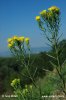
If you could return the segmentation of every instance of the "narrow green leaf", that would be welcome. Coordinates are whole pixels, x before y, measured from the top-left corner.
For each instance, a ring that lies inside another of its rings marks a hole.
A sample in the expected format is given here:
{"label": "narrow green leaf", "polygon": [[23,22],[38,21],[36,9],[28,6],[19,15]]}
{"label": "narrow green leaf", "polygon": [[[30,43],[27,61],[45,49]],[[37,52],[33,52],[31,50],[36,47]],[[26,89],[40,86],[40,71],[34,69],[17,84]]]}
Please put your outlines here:
{"label": "narrow green leaf", "polygon": [[56,60],[58,60],[56,58],[48,54],[47,53],[48,56]]}
{"label": "narrow green leaf", "polygon": [[52,62],[50,60],[51,65],[56,68],[58,66],[56,65]]}

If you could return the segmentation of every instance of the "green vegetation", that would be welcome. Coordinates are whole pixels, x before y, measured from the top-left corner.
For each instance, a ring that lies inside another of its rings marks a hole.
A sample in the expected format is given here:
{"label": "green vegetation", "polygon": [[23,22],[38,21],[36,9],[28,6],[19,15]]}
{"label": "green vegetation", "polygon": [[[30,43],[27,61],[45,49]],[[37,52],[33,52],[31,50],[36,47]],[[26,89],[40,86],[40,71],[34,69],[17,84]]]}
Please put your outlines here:
{"label": "green vegetation", "polygon": [[[47,52],[42,52],[38,54],[32,54],[31,57],[30,62],[34,61],[33,62],[35,63],[31,63],[30,71],[32,75],[34,72],[35,68],[37,68],[37,71],[35,75],[35,81],[36,79],[38,84],[39,82],[43,92],[42,94],[46,93],[49,94],[50,94],[54,91],[57,91],[55,90],[60,88],[56,86],[58,85],[57,82],[59,83],[58,76],[53,76],[53,74],[55,74],[54,68],[52,66],[49,61],[51,60],[52,62],[52,59],[51,58],[47,56]],[[20,62],[15,59],[17,58],[13,57],[8,57],[6,58],[0,58],[0,94],[6,93],[7,94],[13,94],[13,90],[10,85],[11,81],[16,77],[16,78],[20,77],[22,86],[23,88],[25,85],[26,84],[30,84],[31,82],[29,78],[20,74],[20,68],[21,70],[20,66]],[[66,43],[66,40],[62,40],[59,44],[60,49],[61,48],[63,47],[62,55],[61,53],[60,55],[60,61],[62,66],[63,61],[62,60],[64,59],[61,59],[63,57],[65,60],[66,56],[66,45],[65,47]],[[54,50],[52,50],[48,52],[49,54],[54,55]],[[62,70],[63,72],[64,75],[66,72],[66,67],[63,67],[65,68]],[[25,70],[23,68],[23,73],[26,73],[27,74]],[[29,57],[26,57],[26,62],[28,58]],[[65,61],[64,66],[65,66],[66,62]],[[40,82],[37,81],[40,79]],[[5,100],[5,98],[3,99]],[[10,99],[12,100],[12,98]]]}
{"label": "green vegetation", "polygon": [[[8,91],[10,87],[10,83],[12,80],[13,79],[16,77],[16,78],[21,77],[22,83],[23,84],[21,85],[30,83],[30,79],[27,77],[26,79],[26,76],[21,75],[20,72],[21,69],[20,62],[15,59],[17,58],[11,57],[10,58],[8,57],[6,58],[0,58],[0,85],[1,83],[0,87],[1,87],[0,93],[3,92],[1,93]],[[35,69],[36,68],[37,68],[37,72],[35,76],[36,80],[38,77],[44,77],[45,73],[46,72],[42,69],[44,68],[45,69],[52,70],[52,68],[48,60],[51,59],[46,55],[45,51],[44,53],[36,54],[32,55],[34,54],[32,54],[30,62],[31,62],[31,66],[30,69],[32,75]],[[22,72],[27,74],[26,71],[25,69],[24,71],[24,67],[22,71]],[[27,60],[29,58],[26,58],[26,62]],[[34,62],[33,64],[32,62],[33,60]]]}

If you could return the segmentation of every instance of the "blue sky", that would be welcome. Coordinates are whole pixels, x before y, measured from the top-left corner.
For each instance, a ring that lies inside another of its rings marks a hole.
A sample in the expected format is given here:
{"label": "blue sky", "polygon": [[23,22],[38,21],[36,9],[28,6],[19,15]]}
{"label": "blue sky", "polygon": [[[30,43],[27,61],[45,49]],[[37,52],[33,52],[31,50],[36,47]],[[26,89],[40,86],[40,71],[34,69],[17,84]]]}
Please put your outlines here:
{"label": "blue sky", "polygon": [[35,16],[40,14],[38,13],[44,9],[48,9],[47,8],[54,5],[59,7],[61,10],[61,21],[62,25],[61,30],[61,34],[63,31],[63,34],[62,38],[66,38],[66,30],[65,26],[66,22],[66,0],[0,0],[0,51],[6,51],[8,50],[7,43],[7,38],[11,37],[15,35],[21,36],[30,37],[31,41],[30,39],[31,43],[31,47],[43,47],[47,46],[46,44],[47,42],[46,38],[41,35],[41,33],[40,29],[39,29],[36,21],[35,20]]}

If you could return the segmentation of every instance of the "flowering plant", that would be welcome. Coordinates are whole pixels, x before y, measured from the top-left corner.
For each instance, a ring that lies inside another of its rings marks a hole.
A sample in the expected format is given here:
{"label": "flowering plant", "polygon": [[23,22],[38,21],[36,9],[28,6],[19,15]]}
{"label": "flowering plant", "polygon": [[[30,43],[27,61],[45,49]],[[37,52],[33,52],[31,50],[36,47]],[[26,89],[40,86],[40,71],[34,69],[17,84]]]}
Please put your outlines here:
{"label": "flowering plant", "polygon": [[65,83],[65,79],[63,73],[62,75],[62,70],[63,68],[61,64],[60,65],[60,61],[59,54],[60,56],[59,51],[61,54],[61,50],[59,48],[59,40],[60,42],[59,38],[60,40],[59,36],[60,22],[60,9],[58,7],[54,6],[51,7],[47,9],[49,10],[44,10],[40,12],[39,20],[38,21],[38,16],[36,16],[36,20],[38,23],[39,27],[41,30],[45,35],[47,39],[50,43],[51,48],[55,51],[55,56],[54,56],[47,54],[50,58],[51,56],[53,60],[54,59],[56,63],[50,62],[52,65],[56,70],[60,78],[61,84],[60,88],[61,88],[64,93],[66,94],[65,87],[66,89]]}
{"label": "flowering plant", "polygon": [[[16,56],[17,59],[21,62],[21,66],[23,66],[26,70],[29,78],[32,82],[35,87],[37,87],[34,80],[34,76],[36,72],[36,69],[33,76],[31,74],[29,69],[30,63],[30,39],[28,37],[26,38],[22,36],[21,37],[15,36],[11,37],[13,38],[8,38],[8,46],[13,55]],[[27,86],[27,84],[24,88],[23,90],[20,83],[20,78],[17,79],[16,77],[11,83],[11,85],[14,89],[14,92],[17,96],[18,94],[18,100],[23,100],[21,99],[26,100],[31,100],[32,97],[33,99],[32,94],[32,85]],[[26,63],[26,54],[28,54],[28,60]],[[22,73],[21,71],[21,75],[26,76]]]}

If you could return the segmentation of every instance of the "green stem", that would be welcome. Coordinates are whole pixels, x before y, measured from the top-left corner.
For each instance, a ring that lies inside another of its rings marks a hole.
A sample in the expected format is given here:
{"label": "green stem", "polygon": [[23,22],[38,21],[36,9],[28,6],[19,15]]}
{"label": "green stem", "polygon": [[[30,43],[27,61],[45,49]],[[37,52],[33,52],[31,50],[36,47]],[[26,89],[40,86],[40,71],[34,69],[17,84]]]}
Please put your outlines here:
{"label": "green stem", "polygon": [[57,67],[56,69],[58,73],[58,74],[60,77],[62,81],[63,85],[63,91],[65,94],[66,96],[65,87],[65,80],[63,76],[61,74],[61,67],[59,59],[58,50],[57,46],[57,42],[55,40],[55,48],[56,54],[58,65],[59,68],[60,66],[60,71]]}
{"label": "green stem", "polygon": [[25,65],[26,68],[28,73],[29,77],[36,88],[37,88],[37,87],[29,71],[28,66]]}

